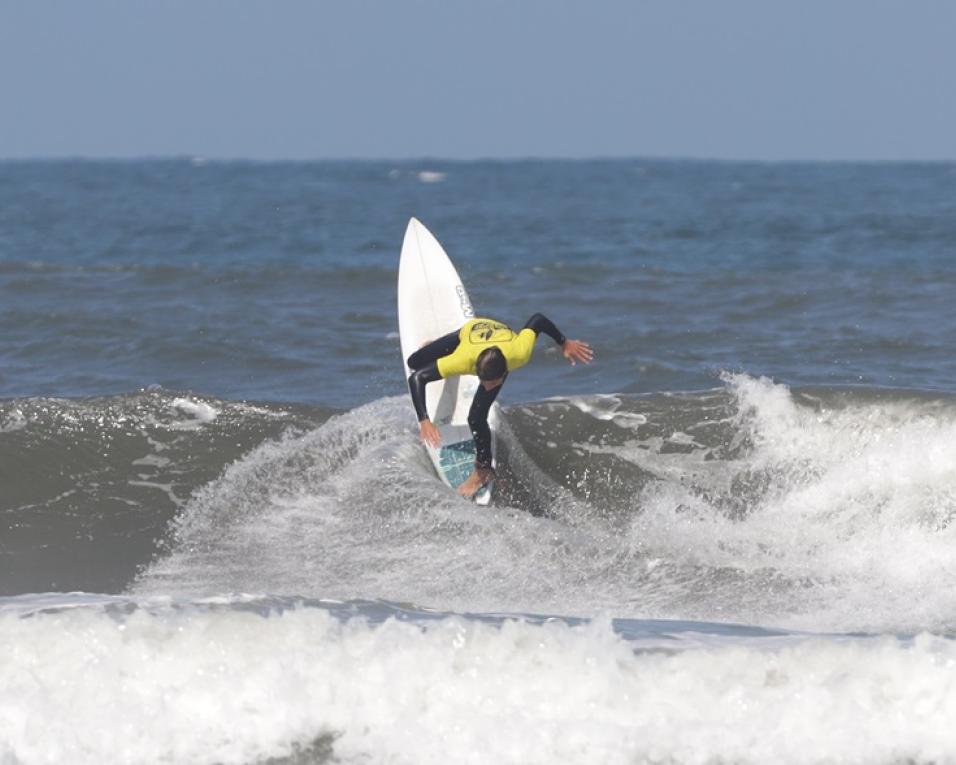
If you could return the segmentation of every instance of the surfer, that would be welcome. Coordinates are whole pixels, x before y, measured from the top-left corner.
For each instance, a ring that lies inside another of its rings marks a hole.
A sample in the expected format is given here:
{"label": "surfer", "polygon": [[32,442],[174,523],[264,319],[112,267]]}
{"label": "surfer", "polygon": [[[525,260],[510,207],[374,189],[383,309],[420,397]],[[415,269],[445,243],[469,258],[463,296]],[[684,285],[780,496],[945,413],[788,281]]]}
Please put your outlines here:
{"label": "surfer", "polygon": [[536,312],[517,334],[505,324],[486,318],[470,319],[459,330],[426,344],[407,359],[407,365],[412,372],[408,379],[412,400],[420,423],[420,433],[423,441],[437,449],[441,441],[439,430],[429,419],[426,408],[425,387],[428,383],[458,375],[477,375],[480,383],[469,410],[468,423],[475,441],[476,453],[475,469],[457,490],[463,497],[470,498],[493,477],[491,433],[488,421],[489,411],[509,373],[529,363],[538,333],[544,332],[560,346],[563,355],[573,366],[577,362],[590,363],[594,355],[588,343],[566,338],[548,318]]}

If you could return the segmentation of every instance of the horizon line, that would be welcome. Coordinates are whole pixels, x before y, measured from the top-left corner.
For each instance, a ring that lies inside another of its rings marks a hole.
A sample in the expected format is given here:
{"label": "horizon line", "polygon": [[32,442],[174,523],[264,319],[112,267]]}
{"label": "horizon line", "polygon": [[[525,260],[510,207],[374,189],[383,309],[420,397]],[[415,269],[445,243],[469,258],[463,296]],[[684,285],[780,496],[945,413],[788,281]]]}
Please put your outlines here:
{"label": "horizon line", "polygon": [[450,164],[564,162],[692,162],[722,164],[951,164],[956,162],[956,157],[916,158],[841,158],[795,157],[768,158],[752,157],[723,157],[699,155],[602,154],[586,155],[519,155],[459,157],[438,155],[310,157],[272,157],[209,155],[198,153],[181,152],[165,154],[100,155],[62,154],[19,156],[0,156],[0,163],[59,162],[119,163],[128,162],[188,162],[196,165],[237,163],[262,164],[355,163],[443,163]]}

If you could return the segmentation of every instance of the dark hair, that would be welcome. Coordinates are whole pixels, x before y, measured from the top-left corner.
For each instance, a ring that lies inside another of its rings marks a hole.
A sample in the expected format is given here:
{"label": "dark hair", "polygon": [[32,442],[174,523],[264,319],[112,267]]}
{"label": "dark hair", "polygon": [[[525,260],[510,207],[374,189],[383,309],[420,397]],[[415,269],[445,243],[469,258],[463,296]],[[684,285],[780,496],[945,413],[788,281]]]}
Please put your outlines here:
{"label": "dark hair", "polygon": [[505,375],[507,371],[507,363],[504,354],[497,346],[493,346],[484,350],[478,355],[476,363],[476,373],[480,380],[485,381],[497,380]]}

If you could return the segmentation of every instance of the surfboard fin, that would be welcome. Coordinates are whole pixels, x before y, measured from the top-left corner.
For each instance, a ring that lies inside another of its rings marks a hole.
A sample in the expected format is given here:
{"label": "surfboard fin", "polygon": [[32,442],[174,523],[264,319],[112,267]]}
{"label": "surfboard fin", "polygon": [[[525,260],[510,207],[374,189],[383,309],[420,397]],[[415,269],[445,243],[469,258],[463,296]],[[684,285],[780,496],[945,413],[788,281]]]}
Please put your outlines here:
{"label": "surfboard fin", "polygon": [[493,493],[494,485],[494,480],[492,479],[485,483],[473,496],[473,500],[477,506],[486,506],[490,505]]}

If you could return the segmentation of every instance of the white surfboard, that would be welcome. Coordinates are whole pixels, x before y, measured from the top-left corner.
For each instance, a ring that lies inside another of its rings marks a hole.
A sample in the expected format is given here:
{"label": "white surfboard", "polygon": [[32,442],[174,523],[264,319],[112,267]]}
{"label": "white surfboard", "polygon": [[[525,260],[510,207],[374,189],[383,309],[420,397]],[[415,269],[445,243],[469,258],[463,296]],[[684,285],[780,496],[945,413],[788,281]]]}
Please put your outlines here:
{"label": "white surfboard", "polygon": [[[422,223],[412,217],[406,230],[400,258],[398,284],[398,317],[403,361],[423,345],[458,329],[475,315],[471,302],[455,268],[439,243]],[[425,445],[440,478],[452,488],[456,488],[473,472],[476,447],[466,419],[479,382],[477,377],[469,375],[436,381],[426,386],[426,406],[431,421],[438,427],[442,442],[438,449]],[[496,449],[497,404],[493,404],[489,416],[489,423],[492,433],[492,454]],[[478,504],[490,503],[493,486],[487,483],[474,498]],[[412,371],[405,365],[406,380]]]}

